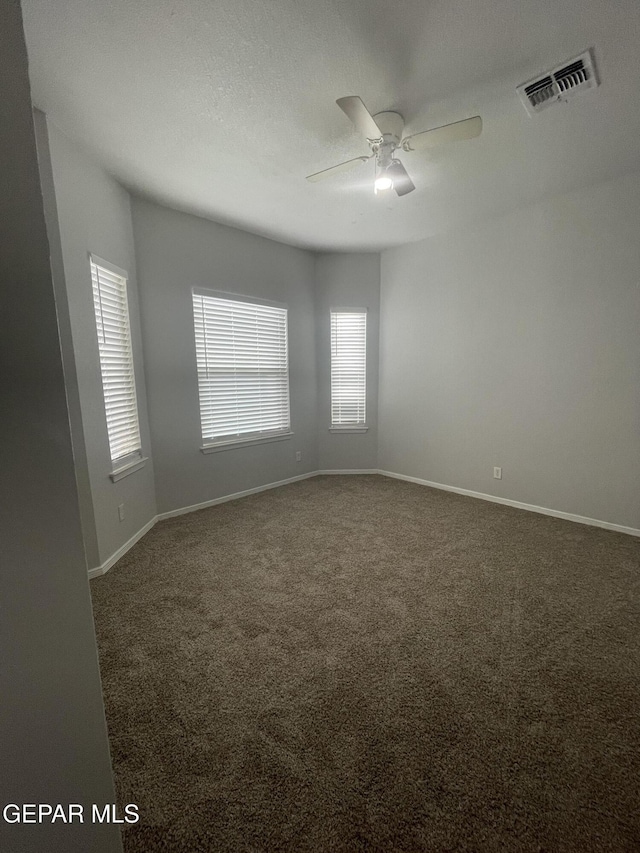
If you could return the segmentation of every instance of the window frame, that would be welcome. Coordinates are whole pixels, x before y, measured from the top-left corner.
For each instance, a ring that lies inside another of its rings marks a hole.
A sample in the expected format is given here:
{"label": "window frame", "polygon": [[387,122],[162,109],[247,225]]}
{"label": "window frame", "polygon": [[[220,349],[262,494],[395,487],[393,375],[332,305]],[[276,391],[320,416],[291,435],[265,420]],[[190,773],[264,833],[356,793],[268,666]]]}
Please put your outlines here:
{"label": "window frame", "polygon": [[[329,432],[335,433],[363,434],[368,432],[369,427],[367,422],[368,406],[368,371],[367,367],[368,349],[367,342],[369,326],[368,314],[370,310],[366,307],[355,307],[331,306],[329,310],[329,411],[330,419]],[[350,422],[339,424],[333,422],[333,398],[334,394],[333,377],[332,314],[363,314],[365,318],[364,351],[364,408],[365,416],[362,422]]]}
{"label": "window frame", "polygon": [[[91,283],[91,292],[100,377],[110,465],[111,469],[109,476],[113,483],[144,467],[148,457],[144,457],[143,448],[142,433],[140,421],[140,405],[136,377],[136,360],[133,345],[129,291],[130,276],[127,271],[89,251],[89,271]],[[126,331],[128,339],[128,354],[130,362],[133,385],[133,398],[135,405],[135,420],[138,444],[138,448],[122,456],[114,458],[112,456],[104,381],[103,365],[97,314],[93,268],[95,267],[124,280],[124,303],[126,307]]]}
{"label": "window frame", "polygon": [[[200,287],[191,288],[192,297],[191,301],[193,330],[194,358],[196,369],[196,386],[198,398],[198,406],[201,443],[200,450],[204,455],[238,448],[290,439],[294,434],[292,429],[291,400],[289,326],[289,304],[248,295]],[[194,296],[209,298],[279,309],[285,311],[286,379],[287,390],[286,399],[286,406],[288,426],[280,430],[248,433],[235,436],[229,435],[211,439],[204,438],[203,431],[198,358],[196,343],[196,322]]]}

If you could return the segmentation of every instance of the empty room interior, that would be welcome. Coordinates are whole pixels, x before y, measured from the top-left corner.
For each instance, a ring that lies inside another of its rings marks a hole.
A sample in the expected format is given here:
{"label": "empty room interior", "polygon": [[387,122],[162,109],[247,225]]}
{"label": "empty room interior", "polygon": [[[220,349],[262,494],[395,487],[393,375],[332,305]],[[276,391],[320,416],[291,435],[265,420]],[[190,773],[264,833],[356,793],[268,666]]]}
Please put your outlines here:
{"label": "empty room interior", "polygon": [[65,853],[190,853],[530,851],[640,851],[640,27],[636,0],[408,0],[188,1],[8,0],[1,13],[3,86],[0,145],[5,190],[0,216],[6,380],[2,600],[2,850]]}

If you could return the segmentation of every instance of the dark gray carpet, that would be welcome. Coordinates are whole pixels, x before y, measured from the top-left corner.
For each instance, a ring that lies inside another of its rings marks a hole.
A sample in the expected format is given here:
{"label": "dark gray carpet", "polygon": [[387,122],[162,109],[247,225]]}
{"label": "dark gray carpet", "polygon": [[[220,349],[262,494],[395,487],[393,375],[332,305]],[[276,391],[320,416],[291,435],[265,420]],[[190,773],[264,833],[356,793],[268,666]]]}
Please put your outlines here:
{"label": "dark gray carpet", "polygon": [[105,576],[91,583],[114,768],[120,801],[140,805],[141,824],[125,830],[126,851],[248,851],[336,851],[340,853],[408,851],[640,851],[640,541],[634,538],[377,476],[320,477],[160,523]]}

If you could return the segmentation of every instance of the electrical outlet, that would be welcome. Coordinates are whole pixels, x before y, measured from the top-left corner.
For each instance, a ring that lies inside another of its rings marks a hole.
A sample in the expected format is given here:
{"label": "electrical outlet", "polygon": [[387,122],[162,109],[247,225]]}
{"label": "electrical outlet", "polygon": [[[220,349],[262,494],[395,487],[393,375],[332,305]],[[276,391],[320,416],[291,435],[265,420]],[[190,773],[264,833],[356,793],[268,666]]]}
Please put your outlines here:
{"label": "electrical outlet", "polygon": [[124,503],[119,505],[118,506],[118,516],[121,523],[125,518],[125,507]]}
{"label": "electrical outlet", "polygon": [[295,457],[297,462],[300,462],[302,459],[302,455],[301,451],[296,451]]}
{"label": "electrical outlet", "polygon": [[502,479],[502,471],[501,467],[494,467],[493,470],[493,477],[496,479]]}

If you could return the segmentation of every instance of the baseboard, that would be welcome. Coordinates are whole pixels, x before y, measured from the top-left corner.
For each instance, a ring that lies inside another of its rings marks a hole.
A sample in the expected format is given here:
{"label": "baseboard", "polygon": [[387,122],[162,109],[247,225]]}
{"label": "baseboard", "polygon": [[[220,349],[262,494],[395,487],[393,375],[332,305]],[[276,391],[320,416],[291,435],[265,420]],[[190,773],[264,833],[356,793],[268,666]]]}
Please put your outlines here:
{"label": "baseboard", "polygon": [[601,528],[634,536],[640,536],[640,529],[633,528],[604,521],[551,509],[474,491],[387,471],[379,470],[378,473],[385,476],[410,482],[441,490],[447,491],[529,511],[578,523]]}
{"label": "baseboard", "polygon": [[379,469],[329,469],[314,471],[276,482],[263,485],[157,515],[125,543],[106,561],[101,566],[88,570],[89,579],[103,575],[137,542],[159,521],[179,516],[289,484],[322,475],[353,475],[376,474],[458,494],[583,524],[640,537],[640,529],[625,526],[495,496]]}
{"label": "baseboard", "polygon": [[263,485],[239,492],[224,496],[194,505],[189,506],[157,515],[123,545],[102,565],[88,570],[88,575],[90,579],[103,575],[143,536],[159,521],[171,518],[230,501],[299,481],[317,476],[317,470],[280,481]]}
{"label": "baseboard", "polygon": [[157,520],[163,520],[175,517],[241,498],[275,488],[310,478],[316,476],[318,472],[314,471],[290,478],[256,487],[239,492],[230,494],[197,504],[159,514]]}
{"label": "baseboard", "polygon": [[159,521],[179,516],[254,494],[325,474],[378,474],[377,469],[350,469],[346,470],[329,470],[315,471],[227,495],[197,504],[158,514],[114,553],[106,562],[99,566],[88,570],[88,574],[90,579],[103,575],[143,536]]}
{"label": "baseboard", "polygon": [[314,472],[313,476],[330,475],[349,475],[353,474],[360,475],[379,474],[380,472],[376,469],[328,469],[326,470],[319,470]]}
{"label": "baseboard", "polygon": [[159,517],[155,516],[149,521],[100,566],[90,569],[88,573],[90,579],[103,575],[154,526]]}

